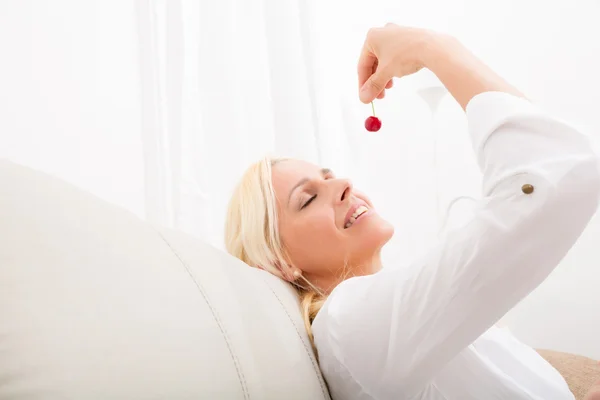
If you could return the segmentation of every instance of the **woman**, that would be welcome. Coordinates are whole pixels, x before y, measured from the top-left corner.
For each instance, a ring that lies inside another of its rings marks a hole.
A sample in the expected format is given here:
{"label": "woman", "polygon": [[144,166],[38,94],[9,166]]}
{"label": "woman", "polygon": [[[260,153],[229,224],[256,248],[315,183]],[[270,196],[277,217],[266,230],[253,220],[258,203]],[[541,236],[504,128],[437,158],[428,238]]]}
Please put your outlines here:
{"label": "woman", "polygon": [[580,235],[597,208],[600,189],[600,179],[595,156],[586,137],[568,125],[541,112],[458,43],[446,35],[388,24],[368,33],[358,66],[360,98],[365,103],[384,96],[393,79],[427,68],[434,72],[466,112],[472,142],[483,176],[483,196],[473,220],[449,234],[437,247],[406,268],[381,269],[380,250],[393,235],[393,227],[376,213],[372,203],[347,180],[336,177],[331,171],[297,160],[263,160],[249,169],[233,195],[228,214],[225,243],[229,252],[251,266],[261,268],[294,284],[300,293],[307,330],[319,356],[320,365],[334,399],[573,399],[562,376],[533,350],[493,325],[550,274]]}

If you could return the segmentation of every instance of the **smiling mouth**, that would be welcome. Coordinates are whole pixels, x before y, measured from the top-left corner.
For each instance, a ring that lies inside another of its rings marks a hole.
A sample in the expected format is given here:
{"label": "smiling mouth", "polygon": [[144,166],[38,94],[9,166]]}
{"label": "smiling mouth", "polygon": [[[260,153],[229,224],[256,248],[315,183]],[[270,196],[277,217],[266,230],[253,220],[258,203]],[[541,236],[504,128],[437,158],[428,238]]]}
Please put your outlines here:
{"label": "smiling mouth", "polygon": [[364,206],[361,206],[356,209],[352,215],[346,223],[343,229],[347,229],[352,226],[357,219],[361,217],[364,213],[368,211],[368,208]]}

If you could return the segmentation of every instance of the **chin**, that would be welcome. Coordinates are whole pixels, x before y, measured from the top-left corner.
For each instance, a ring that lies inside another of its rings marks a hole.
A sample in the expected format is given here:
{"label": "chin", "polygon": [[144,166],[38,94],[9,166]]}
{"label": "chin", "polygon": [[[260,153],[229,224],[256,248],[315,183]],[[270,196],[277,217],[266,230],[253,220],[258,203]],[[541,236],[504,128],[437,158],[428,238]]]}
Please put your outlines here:
{"label": "chin", "polygon": [[377,238],[380,243],[380,247],[382,247],[393,237],[394,233],[394,227],[389,222],[385,221],[383,221],[382,226],[381,226],[377,229],[377,233],[374,235],[376,240]]}
{"label": "chin", "polygon": [[362,229],[356,239],[361,243],[356,245],[363,252],[366,254],[371,254],[378,253],[385,244],[393,237],[394,231],[394,227],[387,221],[377,216],[363,226],[355,228]]}

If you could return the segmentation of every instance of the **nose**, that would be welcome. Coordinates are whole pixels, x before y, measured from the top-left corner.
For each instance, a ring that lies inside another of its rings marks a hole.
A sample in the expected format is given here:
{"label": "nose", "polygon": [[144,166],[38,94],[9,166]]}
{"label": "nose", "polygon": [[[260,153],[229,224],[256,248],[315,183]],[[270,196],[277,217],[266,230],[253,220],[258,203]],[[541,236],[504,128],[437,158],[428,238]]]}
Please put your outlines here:
{"label": "nose", "polygon": [[352,193],[353,189],[353,185],[351,181],[347,179],[338,179],[336,183],[338,188],[334,191],[336,198],[336,203],[342,203],[349,198]]}

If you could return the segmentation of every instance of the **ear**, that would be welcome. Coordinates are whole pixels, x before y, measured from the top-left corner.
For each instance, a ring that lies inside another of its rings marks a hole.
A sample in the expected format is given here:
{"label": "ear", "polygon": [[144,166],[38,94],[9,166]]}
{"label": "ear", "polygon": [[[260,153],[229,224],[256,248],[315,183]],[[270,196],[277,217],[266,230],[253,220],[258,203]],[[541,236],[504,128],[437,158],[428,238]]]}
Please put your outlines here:
{"label": "ear", "polygon": [[277,261],[274,264],[275,267],[279,272],[282,278],[283,279],[289,282],[294,282],[297,278],[295,275],[294,269],[292,265],[288,264],[284,266],[281,262]]}

